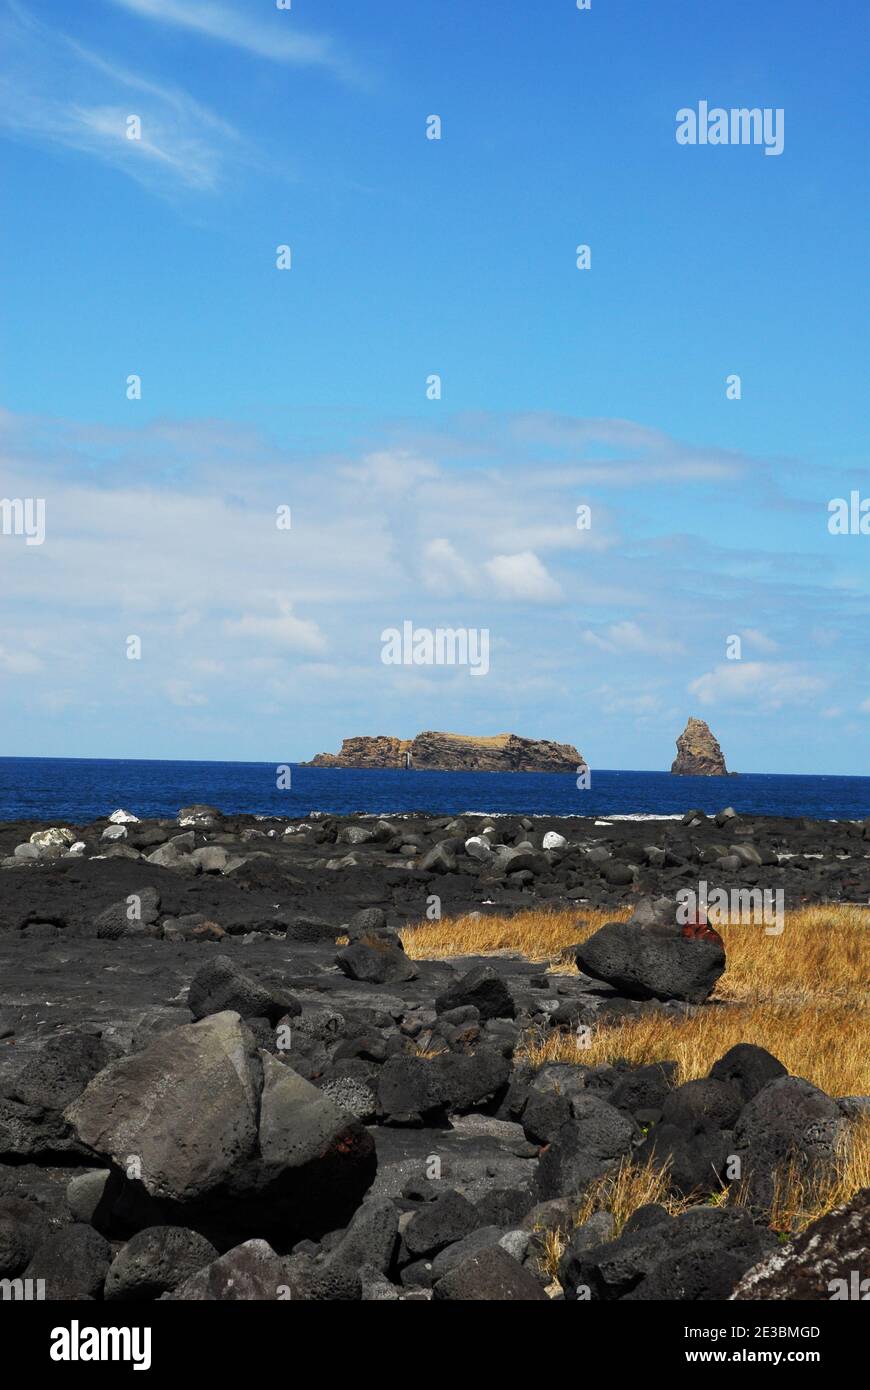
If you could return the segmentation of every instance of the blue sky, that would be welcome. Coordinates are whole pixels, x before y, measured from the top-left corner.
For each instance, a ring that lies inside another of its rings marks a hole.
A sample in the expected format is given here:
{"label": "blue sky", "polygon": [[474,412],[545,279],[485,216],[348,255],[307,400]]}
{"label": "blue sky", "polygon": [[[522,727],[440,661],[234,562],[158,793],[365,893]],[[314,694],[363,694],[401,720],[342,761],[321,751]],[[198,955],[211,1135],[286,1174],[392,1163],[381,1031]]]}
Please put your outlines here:
{"label": "blue sky", "polygon": [[[408,3],[206,0],[0,0],[4,264],[0,497],[46,499],[45,544],[0,534],[2,754],[300,759],[359,732],[512,731],[575,742],[593,767],[665,768],[688,714],[707,718],[738,771],[868,772],[870,685],[866,663],[870,537],[828,534],[828,500],[870,490],[867,456],[867,9],[856,0],[757,4],[632,3]],[[492,670],[481,680],[460,669],[385,667],[379,634],[404,622],[490,630]],[[784,110],[784,149],[677,145],[675,113],[699,103]],[[292,246],[292,271],[275,269],[278,245]],[[592,269],[575,268],[577,244],[592,246]],[[292,506],[292,530],[275,528],[277,506]],[[577,505],[592,506],[592,528],[576,529]],[[126,399],[128,374],[141,376],[142,400]],[[429,374],[442,376],[442,399],[425,398]],[[128,115],[141,117],[142,141],[125,138]],[[142,660],[126,659],[128,635],[142,637]],[[429,115],[442,117],[442,139],[425,139]],[[730,373],[741,375],[741,400],[725,398]],[[725,656],[730,635],[742,636],[742,660]]]}

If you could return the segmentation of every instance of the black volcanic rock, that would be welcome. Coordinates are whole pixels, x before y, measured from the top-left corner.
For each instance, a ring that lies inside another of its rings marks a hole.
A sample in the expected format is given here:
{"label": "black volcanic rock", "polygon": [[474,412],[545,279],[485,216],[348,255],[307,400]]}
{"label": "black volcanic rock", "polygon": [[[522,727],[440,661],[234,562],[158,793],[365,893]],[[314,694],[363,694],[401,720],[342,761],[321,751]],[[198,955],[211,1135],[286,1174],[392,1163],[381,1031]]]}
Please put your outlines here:
{"label": "black volcanic rock", "polygon": [[218,1257],[218,1251],[198,1233],[178,1226],[157,1226],[148,1228],[133,1236],[117,1254],[108,1272],[105,1283],[104,1298],[108,1301],[125,1301],[154,1299],[171,1290]]}
{"label": "black volcanic rock", "polygon": [[499,1246],[492,1246],[464,1260],[459,1266],[442,1277],[434,1286],[435,1298],[439,1300],[460,1301],[547,1301],[547,1296],[540,1283],[530,1271]]}
{"label": "black volcanic rock", "polygon": [[593,1299],[642,1301],[678,1299],[709,1300],[726,1299],[743,1274],[776,1246],[776,1236],[754,1224],[748,1212],[741,1209],[698,1207],[644,1229],[638,1229],[590,1250],[583,1239],[570,1242],[561,1261],[559,1278],[569,1300],[584,1292]]}
{"label": "black volcanic rock", "polygon": [[677,934],[665,935],[626,923],[615,922],[607,924],[576,948],[577,967],[586,974],[610,984],[629,997],[637,999],[681,1000],[700,1004],[707,999],[725,968],[725,952],[720,944],[702,939],[689,939]]}
{"label": "black volcanic rock", "polygon": [[745,1103],[751,1100],[770,1082],[786,1075],[787,1070],[780,1061],[763,1048],[754,1044],[742,1043],[734,1046],[721,1058],[715,1062],[710,1072],[710,1078],[731,1082],[736,1085]]}
{"label": "black volcanic rock", "polygon": [[343,949],[336,955],[335,960],[340,970],[351,979],[375,984],[415,980],[418,974],[416,967],[400,948],[385,941],[375,941],[370,944],[363,941],[356,942]]}
{"label": "black volcanic rock", "polygon": [[516,1005],[508,987],[502,978],[490,965],[480,965],[465,974],[436,999],[435,1004],[438,1013],[444,1013],[464,1005],[472,1005],[477,1008],[481,1019],[498,1018],[513,1018],[516,1012]]}
{"label": "black volcanic rock", "polygon": [[236,962],[227,956],[217,956],[198,971],[191,983],[188,994],[188,1007],[196,1020],[228,1010],[235,1011],[243,1018],[262,1017],[274,1023],[286,1015],[299,1015],[302,1011],[297,999],[285,991],[265,987],[240,968]]}

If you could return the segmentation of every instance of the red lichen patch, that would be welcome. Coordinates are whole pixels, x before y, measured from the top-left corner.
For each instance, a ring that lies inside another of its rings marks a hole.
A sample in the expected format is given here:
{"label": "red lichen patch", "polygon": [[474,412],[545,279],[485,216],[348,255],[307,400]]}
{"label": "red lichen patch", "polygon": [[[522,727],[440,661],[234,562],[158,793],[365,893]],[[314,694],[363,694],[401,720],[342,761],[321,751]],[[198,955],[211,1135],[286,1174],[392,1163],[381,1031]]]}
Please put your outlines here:
{"label": "red lichen patch", "polygon": [[684,939],[693,940],[701,940],[716,944],[724,949],[724,942],[719,933],[705,921],[697,918],[683,925],[681,934]]}

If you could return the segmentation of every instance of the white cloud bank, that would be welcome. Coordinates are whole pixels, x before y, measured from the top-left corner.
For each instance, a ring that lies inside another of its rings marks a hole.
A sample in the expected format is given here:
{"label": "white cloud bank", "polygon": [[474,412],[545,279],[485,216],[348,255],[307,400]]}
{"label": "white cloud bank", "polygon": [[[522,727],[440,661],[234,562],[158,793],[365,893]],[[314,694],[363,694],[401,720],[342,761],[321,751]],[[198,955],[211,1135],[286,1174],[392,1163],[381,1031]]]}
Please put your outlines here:
{"label": "white cloud bank", "polygon": [[765,710],[776,710],[785,706],[803,704],[815,699],[825,690],[827,683],[824,678],[806,672],[794,663],[775,663],[726,661],[691,682],[687,690],[706,706],[743,703]]}

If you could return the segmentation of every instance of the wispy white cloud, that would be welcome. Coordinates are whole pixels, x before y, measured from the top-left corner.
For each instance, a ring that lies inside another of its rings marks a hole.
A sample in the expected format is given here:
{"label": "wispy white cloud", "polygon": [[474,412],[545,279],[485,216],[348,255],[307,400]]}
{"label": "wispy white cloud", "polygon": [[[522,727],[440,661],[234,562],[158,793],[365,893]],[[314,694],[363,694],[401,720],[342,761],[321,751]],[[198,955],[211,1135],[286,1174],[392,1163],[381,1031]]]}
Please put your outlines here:
{"label": "wispy white cloud", "polygon": [[601,650],[614,654],[626,653],[668,656],[685,652],[685,647],[682,642],[651,630],[641,628],[635,621],[626,620],[608,626],[600,632],[588,629],[581,634],[585,642]]}
{"label": "wispy white cloud", "polygon": [[246,6],[221,3],[217,0],[108,0],[117,7],[146,19],[189,31],[232,46],[268,60],[295,66],[327,68],[342,76],[350,76],[353,70],[347,58],[330,36],[309,34],[301,29],[298,17],[291,8],[280,9],[273,3],[262,6],[257,14],[249,0]]}
{"label": "wispy white cloud", "polygon": [[545,450],[551,461],[549,466],[541,464],[540,479],[592,485],[639,486],[679,481],[718,482],[739,477],[746,471],[748,461],[737,452],[687,444],[653,428],[629,420],[564,417],[542,411],[511,416],[507,425],[511,437],[527,446]]}
{"label": "wispy white cloud", "polygon": [[[0,127],[13,137],[62,147],[95,157],[154,191],[188,190],[211,193],[221,185],[228,168],[245,155],[243,138],[229,123],[175,85],[158,83],[104,57],[67,37],[57,26],[43,24],[14,0],[7,0],[0,17],[0,46],[4,55],[0,72]],[[139,127],[128,123],[131,116],[139,118]]]}

